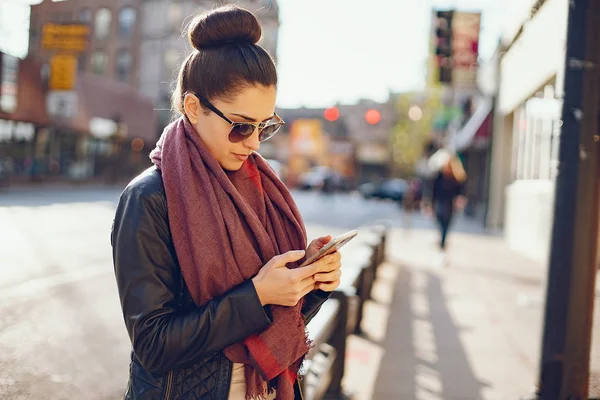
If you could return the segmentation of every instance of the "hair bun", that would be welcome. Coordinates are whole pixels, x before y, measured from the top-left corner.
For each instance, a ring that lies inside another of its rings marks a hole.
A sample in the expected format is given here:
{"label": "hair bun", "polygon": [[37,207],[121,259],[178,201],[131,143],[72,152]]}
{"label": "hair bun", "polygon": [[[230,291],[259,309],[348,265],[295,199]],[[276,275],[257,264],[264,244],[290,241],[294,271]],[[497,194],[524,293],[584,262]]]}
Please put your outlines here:
{"label": "hair bun", "polygon": [[195,17],[191,22],[188,29],[188,38],[190,43],[195,49],[200,50],[221,46],[227,43],[236,42],[243,42],[255,44],[260,40],[262,31],[259,22],[253,13],[243,8],[233,5],[227,5],[201,14]]}

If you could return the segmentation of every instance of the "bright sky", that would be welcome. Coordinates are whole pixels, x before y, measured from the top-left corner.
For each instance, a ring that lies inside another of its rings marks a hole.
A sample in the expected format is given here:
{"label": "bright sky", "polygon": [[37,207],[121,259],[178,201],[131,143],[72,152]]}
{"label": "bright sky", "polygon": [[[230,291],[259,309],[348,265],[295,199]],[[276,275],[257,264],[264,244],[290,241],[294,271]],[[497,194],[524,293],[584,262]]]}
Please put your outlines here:
{"label": "bright sky", "polygon": [[[367,2],[356,0],[278,0],[280,7],[280,29],[278,51],[280,83],[278,105],[282,107],[321,107],[341,103],[354,103],[362,98],[385,101],[389,92],[420,88],[424,86],[430,26],[431,12],[432,7],[455,8],[466,11],[483,11],[480,51],[484,60],[493,53],[508,7],[507,3],[523,0],[371,0]],[[29,11],[27,5],[40,0],[0,0],[0,50],[22,57],[26,55],[27,47]]]}

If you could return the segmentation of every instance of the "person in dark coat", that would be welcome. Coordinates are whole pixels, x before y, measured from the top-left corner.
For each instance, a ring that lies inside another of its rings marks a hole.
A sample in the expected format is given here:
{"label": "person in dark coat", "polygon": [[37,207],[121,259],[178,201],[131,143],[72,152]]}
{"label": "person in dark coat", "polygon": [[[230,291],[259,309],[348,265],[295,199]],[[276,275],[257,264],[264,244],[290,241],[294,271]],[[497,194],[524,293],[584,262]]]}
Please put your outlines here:
{"label": "person in dark coat", "polygon": [[441,167],[433,177],[429,183],[426,198],[423,203],[426,215],[435,216],[440,234],[440,240],[439,244],[441,263],[445,264],[446,260],[447,240],[449,231],[455,212],[464,208],[466,204],[466,197],[464,196],[465,184],[467,177],[461,162],[457,157],[446,151],[442,155],[438,155],[438,162]]}

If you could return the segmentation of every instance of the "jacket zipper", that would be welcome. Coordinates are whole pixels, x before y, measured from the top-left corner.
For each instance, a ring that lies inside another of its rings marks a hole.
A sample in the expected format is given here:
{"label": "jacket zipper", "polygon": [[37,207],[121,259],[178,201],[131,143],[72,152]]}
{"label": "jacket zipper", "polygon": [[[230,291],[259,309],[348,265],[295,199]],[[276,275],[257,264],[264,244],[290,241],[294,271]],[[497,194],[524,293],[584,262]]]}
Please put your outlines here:
{"label": "jacket zipper", "polygon": [[169,371],[169,372],[167,375],[167,380],[165,392],[165,400],[169,400],[171,396],[172,385],[173,375],[173,371]]}
{"label": "jacket zipper", "polygon": [[297,376],[296,381],[298,385],[299,395],[300,393],[300,399],[303,400],[304,400],[304,396],[302,391],[301,382],[300,384],[300,380]]}

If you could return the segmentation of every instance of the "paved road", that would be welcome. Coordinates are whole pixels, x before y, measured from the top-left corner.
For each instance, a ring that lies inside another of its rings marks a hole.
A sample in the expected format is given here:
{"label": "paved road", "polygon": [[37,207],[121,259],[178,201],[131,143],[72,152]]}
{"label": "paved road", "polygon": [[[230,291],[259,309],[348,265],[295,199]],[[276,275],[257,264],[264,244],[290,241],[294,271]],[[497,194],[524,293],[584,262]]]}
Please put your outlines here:
{"label": "paved road", "polygon": [[[120,188],[22,190],[0,194],[0,353],[0,399],[74,399],[103,400],[120,398],[127,379],[129,342],[124,328],[113,276],[109,238],[110,227]],[[364,200],[354,194],[325,197],[311,193],[294,193],[312,235],[330,231],[334,233],[378,220],[386,220],[393,226],[403,225],[403,216],[397,204]],[[417,216],[412,223],[419,228],[431,227],[431,223]],[[460,221],[458,229],[475,229],[472,224]]]}

